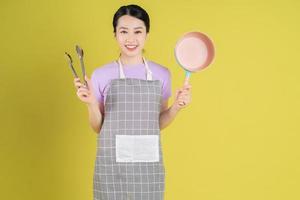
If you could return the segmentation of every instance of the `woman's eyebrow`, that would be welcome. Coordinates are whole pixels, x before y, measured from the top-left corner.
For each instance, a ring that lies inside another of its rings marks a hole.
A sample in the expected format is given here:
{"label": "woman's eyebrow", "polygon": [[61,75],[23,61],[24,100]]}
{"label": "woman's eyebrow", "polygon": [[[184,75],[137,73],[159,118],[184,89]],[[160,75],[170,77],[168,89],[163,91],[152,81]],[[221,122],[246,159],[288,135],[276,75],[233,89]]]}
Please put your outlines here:
{"label": "woman's eyebrow", "polygon": [[[144,27],[136,27],[133,29],[142,29]],[[129,29],[126,27],[120,27],[120,29]]]}

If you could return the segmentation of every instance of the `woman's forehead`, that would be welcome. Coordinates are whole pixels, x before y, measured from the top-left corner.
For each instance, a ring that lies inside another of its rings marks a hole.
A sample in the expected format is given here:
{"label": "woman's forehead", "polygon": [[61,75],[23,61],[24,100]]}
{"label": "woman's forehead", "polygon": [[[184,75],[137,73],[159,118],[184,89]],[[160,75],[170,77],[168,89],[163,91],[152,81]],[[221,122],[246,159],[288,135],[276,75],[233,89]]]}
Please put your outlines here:
{"label": "woman's forehead", "polygon": [[139,19],[128,15],[125,15],[123,16],[118,19],[118,23],[117,26],[118,28],[131,29],[138,29],[145,28],[145,25],[143,21]]}

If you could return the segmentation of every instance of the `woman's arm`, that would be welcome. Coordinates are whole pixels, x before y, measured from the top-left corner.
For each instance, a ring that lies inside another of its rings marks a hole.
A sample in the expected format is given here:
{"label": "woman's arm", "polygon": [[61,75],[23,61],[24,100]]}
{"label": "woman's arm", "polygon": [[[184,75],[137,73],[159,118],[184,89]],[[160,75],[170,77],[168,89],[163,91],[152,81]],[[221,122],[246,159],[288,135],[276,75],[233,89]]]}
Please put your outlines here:
{"label": "woman's arm", "polygon": [[[184,86],[180,89],[176,90],[175,99],[173,105],[168,108],[168,100],[163,101],[161,108],[159,124],[160,124],[160,130],[164,129],[165,128],[169,125],[170,125],[172,121],[173,121],[180,110],[190,104],[191,100],[191,84],[190,86],[189,84]],[[180,104],[184,101],[184,105]]]}
{"label": "woman's arm", "polygon": [[172,106],[168,108],[168,100],[167,100],[162,103],[162,105],[161,110],[159,124],[160,122],[160,130],[161,130],[167,127],[175,118],[179,110],[178,110],[173,106]]}
{"label": "woman's arm", "polygon": [[99,134],[102,126],[103,118],[103,103],[99,102],[101,103],[95,103],[87,104],[89,116],[89,121],[90,125],[94,131],[98,134]]}
{"label": "woman's arm", "polygon": [[104,116],[104,107],[103,103],[97,100],[94,93],[93,85],[90,79],[86,76],[85,75],[85,79],[87,82],[89,87],[86,87],[86,85],[80,82],[80,78],[74,78],[74,84],[77,90],[77,95],[81,101],[85,103],[87,105],[88,109],[89,117],[89,121],[90,125],[92,128],[97,134],[100,133]]}

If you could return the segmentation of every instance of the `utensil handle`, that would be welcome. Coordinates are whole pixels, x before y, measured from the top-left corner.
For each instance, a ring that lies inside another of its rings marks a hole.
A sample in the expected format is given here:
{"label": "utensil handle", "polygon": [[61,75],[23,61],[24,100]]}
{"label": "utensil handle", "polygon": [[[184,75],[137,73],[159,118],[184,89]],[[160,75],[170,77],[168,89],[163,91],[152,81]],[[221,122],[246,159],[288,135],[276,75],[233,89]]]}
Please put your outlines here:
{"label": "utensil handle", "polygon": [[84,58],[80,57],[80,62],[83,76],[83,79],[86,86],[88,89],[88,84],[86,80],[85,81],[85,77],[86,73],[84,64],[83,59]]}
{"label": "utensil handle", "polygon": [[72,71],[74,77],[77,78],[78,78],[78,76],[72,64],[70,62],[69,65]]}
{"label": "utensil handle", "polygon": [[189,84],[189,80],[191,75],[191,72],[186,70],[185,73],[185,78],[184,85],[188,85]]}
{"label": "utensil handle", "polygon": [[[191,75],[191,72],[186,70],[185,71],[185,76],[184,85],[188,85],[189,84],[189,80]],[[182,106],[186,104],[184,102],[180,102],[180,103],[178,104]]]}
{"label": "utensil handle", "polygon": [[85,73],[85,69],[83,59],[81,56],[80,61],[82,71],[83,77],[84,79]]}

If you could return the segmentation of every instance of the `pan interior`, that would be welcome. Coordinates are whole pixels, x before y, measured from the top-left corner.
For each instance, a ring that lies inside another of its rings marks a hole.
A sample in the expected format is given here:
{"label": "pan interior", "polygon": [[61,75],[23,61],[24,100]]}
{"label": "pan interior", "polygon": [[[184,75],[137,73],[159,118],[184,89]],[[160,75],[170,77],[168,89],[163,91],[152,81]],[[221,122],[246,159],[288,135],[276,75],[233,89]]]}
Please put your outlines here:
{"label": "pan interior", "polygon": [[182,67],[188,71],[193,72],[195,72],[203,69],[209,65],[212,61],[214,57],[214,49],[212,41],[204,34],[199,32],[190,32],[186,34],[177,42],[175,49],[175,55],[178,62]]}

